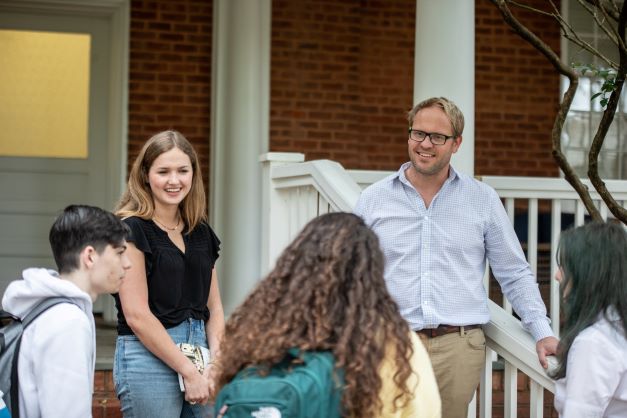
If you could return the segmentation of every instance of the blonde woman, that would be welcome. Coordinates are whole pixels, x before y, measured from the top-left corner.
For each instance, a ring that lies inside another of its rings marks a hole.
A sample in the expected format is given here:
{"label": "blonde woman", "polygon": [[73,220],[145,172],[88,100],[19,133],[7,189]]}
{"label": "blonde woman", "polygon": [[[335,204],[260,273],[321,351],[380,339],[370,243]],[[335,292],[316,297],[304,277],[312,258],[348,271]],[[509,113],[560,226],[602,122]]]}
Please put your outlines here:
{"label": "blonde woman", "polygon": [[[224,331],[224,317],[215,267],[220,242],[207,223],[205,194],[197,154],[187,139],[177,131],[164,131],[150,138],[143,147],[133,165],[126,190],[115,211],[131,229],[128,252],[132,265],[118,294],[114,295],[118,311],[118,331],[114,367],[115,388],[125,418],[152,417],[170,418],[210,416],[210,407],[206,405],[210,394],[211,378],[211,365],[202,375],[176,345],[180,342],[208,347],[213,357],[217,356],[220,337]],[[183,379],[185,391],[180,391],[178,377],[179,373]]]}

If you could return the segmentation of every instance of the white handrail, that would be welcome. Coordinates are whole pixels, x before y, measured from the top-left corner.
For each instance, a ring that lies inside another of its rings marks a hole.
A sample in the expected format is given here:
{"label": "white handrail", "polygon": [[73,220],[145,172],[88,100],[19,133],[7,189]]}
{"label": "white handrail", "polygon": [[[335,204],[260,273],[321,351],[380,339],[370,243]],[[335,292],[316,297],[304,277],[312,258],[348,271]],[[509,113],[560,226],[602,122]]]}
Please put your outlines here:
{"label": "white handrail", "polygon": [[[263,156],[270,204],[263,206],[269,220],[263,245],[267,246],[266,268],[303,225],[314,216],[331,211],[351,211],[363,188],[391,174],[391,172],[360,170],[346,170],[338,163],[326,160],[302,162],[305,156],[291,157],[287,154],[270,154]],[[530,416],[542,416],[544,388],[554,393],[555,385],[539,364],[533,339],[522,327],[521,322],[511,315],[511,308],[508,304],[504,305],[509,312],[489,300],[491,321],[483,327],[486,337],[486,367],[482,375],[482,387],[492,387],[492,352],[497,353],[503,360],[505,367],[505,417],[515,417],[517,408],[517,384],[518,370],[528,376],[531,382]],[[561,214],[569,212],[575,214],[575,224],[583,223],[585,211],[577,194],[565,180],[560,178],[543,178],[482,176],[478,179],[493,187],[504,201],[510,220],[514,221],[514,210],[518,201],[526,202],[528,209],[528,258],[535,271],[537,266],[539,200],[548,200],[552,201],[551,218],[551,277],[555,271],[555,250],[561,227]],[[607,180],[606,185],[617,201],[627,201],[627,182]],[[480,404],[481,418],[488,418],[492,413],[492,390],[483,390],[477,400]],[[551,318],[559,317],[559,296],[556,285],[551,283]],[[607,209],[596,192],[591,191],[592,199],[597,201],[602,214],[608,215]],[[558,321],[554,321],[554,331],[558,331]],[[474,411],[469,411],[469,417],[474,416]]]}
{"label": "white handrail", "polygon": [[263,176],[262,221],[261,264],[260,268],[262,275],[269,271],[278,256],[305,223],[313,217],[331,211],[351,211],[356,203],[361,190],[341,165],[333,161],[323,160],[304,162],[304,154],[276,153],[268,153],[260,156]]}
{"label": "white handrail", "polygon": [[328,160],[317,160],[298,164],[277,166],[273,169],[272,176],[276,189],[283,189],[292,187],[307,186],[313,186],[336,211],[344,211],[348,212],[352,211],[359,197],[361,190],[340,164],[336,162]]}
{"label": "white handrail", "polygon": [[552,392],[555,392],[555,385],[553,380],[549,377],[539,363],[534,341],[530,334],[525,331],[519,320],[506,312],[500,306],[489,300],[490,318],[490,322],[483,327],[486,337],[486,343],[489,347],[498,352],[500,356],[520,370],[542,386]]}
{"label": "white handrail", "polygon": [[[514,177],[496,176],[478,176],[477,179],[489,185],[498,191],[500,198],[512,197],[517,198],[558,199],[574,199],[579,200],[579,196],[569,183],[563,178]],[[627,200],[627,182],[623,180],[604,180],[608,190],[616,201]],[[601,198],[588,179],[583,179],[583,184],[587,186],[593,200],[600,200]]]}

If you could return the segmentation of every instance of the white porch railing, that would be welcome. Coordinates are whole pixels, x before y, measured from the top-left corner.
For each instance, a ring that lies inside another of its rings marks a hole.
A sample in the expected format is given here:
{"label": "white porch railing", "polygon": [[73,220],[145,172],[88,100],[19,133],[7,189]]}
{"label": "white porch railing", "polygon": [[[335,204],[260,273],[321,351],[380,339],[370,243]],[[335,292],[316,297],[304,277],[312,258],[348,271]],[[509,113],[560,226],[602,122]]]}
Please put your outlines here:
{"label": "white porch railing", "polygon": [[[309,220],[321,214],[334,211],[352,211],[362,188],[392,173],[379,171],[346,170],[338,163],[326,160],[304,162],[303,154],[269,153],[261,157],[264,176],[263,206],[264,218],[262,236],[262,274],[267,273],[282,250]],[[486,366],[481,379],[479,403],[479,416],[483,418],[492,417],[492,390],[482,390],[492,387],[492,367],[497,355],[502,359],[504,366],[504,417],[516,418],[518,409],[517,394],[518,372],[525,374],[530,379],[530,418],[543,417],[544,389],[554,392],[554,384],[539,365],[532,337],[524,331],[520,323],[511,313],[511,307],[505,299],[502,307],[490,301],[491,320],[484,328],[487,343]],[[555,253],[561,229],[562,214],[573,214],[576,226],[584,223],[585,209],[576,193],[564,179],[556,178],[495,177],[485,176],[479,179],[494,187],[502,199],[512,222],[515,216],[515,209],[520,205],[527,212],[527,258],[533,270],[537,276],[539,250],[546,251],[547,244],[550,250],[550,278],[554,277],[556,268]],[[538,221],[539,209],[550,206],[551,218],[550,243],[538,245]],[[609,190],[624,206],[627,199],[627,181],[605,181]],[[550,279],[550,318],[559,318],[559,290],[555,280]],[[597,203],[603,216],[608,217],[608,210],[595,192],[591,196]],[[554,332],[559,333],[559,320],[554,320],[553,325]],[[486,271],[485,284],[489,287],[489,272]],[[475,417],[474,408],[470,407],[469,417]]]}

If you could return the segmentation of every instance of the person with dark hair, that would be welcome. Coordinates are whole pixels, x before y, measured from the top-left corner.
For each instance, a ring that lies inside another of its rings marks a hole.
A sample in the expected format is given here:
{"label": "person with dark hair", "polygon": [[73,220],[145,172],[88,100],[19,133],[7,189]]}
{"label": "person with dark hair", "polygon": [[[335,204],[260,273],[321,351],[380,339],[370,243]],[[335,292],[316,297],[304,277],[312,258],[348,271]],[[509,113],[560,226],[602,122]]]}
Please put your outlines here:
{"label": "person with dark hair", "polygon": [[18,358],[19,396],[20,416],[32,418],[46,417],[83,418],[92,416],[92,392],[94,385],[95,345],[95,326],[91,307],[99,294],[117,292],[130,265],[126,252],[126,239],[128,228],[113,214],[96,207],[80,205],[70,205],[62,212],[51,227],[49,238],[58,272],[41,268],[28,268],[23,273],[23,279],[10,283],[2,300],[2,308],[21,319],[44,299],[55,297],[67,297],[71,302],[54,305],[40,315],[24,331]]}
{"label": "person with dark hair", "polygon": [[409,159],[393,174],[365,189],[357,202],[355,210],[378,235],[386,260],[385,277],[388,289],[399,306],[401,314],[424,342],[432,362],[442,398],[444,418],[458,418],[467,416],[468,405],[477,389],[485,362],[485,338],[482,328],[490,319],[487,294],[483,282],[487,261],[505,295],[521,319],[522,324],[535,340],[539,360],[543,367],[547,367],[546,356],[554,353],[557,345],[536,280],[498,195],[491,187],[454,169],[450,163],[452,155],[458,151],[462,143],[465,116],[453,102],[443,97],[433,97],[416,104],[408,114],[407,147]]}
{"label": "person with dark hair", "polygon": [[614,222],[594,222],[563,232],[560,238],[557,258],[559,268],[555,278],[560,283],[564,320],[561,338],[558,348],[558,367],[552,374],[556,380],[555,407],[562,418],[606,417],[610,418],[627,417],[627,233],[624,226]]}
{"label": "person with dark hair", "polygon": [[281,361],[292,347],[302,350],[330,351],[334,356],[336,369],[343,371],[342,412],[345,417],[440,417],[440,400],[432,369],[424,347],[399,314],[396,305],[387,291],[383,277],[384,262],[377,237],[356,215],[345,213],[331,213],[316,218],[309,222],[278,259],[275,267],[229,318],[222,344],[216,381],[219,390],[241,370],[250,365],[271,366]]}
{"label": "person with dark hair", "polygon": [[129,253],[133,266],[115,299],[118,310],[118,329],[114,366],[114,382],[124,418],[153,418],[206,417],[212,412],[208,403],[212,382],[210,374],[212,366],[197,368],[184,353],[181,344],[197,353],[209,348],[213,359],[217,357],[220,338],[224,331],[224,316],[215,267],[221,243],[207,222],[206,199],[198,156],[189,141],[180,132],[169,130],[156,134],[145,143],[134,162],[128,180],[128,186],[117,206],[116,212],[130,228]]}

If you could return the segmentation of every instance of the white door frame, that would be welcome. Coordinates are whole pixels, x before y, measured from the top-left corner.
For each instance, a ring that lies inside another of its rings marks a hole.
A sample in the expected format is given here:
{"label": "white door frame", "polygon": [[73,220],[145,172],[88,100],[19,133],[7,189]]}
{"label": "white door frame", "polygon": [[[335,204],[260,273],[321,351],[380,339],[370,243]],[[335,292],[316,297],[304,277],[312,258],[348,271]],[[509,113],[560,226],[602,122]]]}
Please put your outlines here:
{"label": "white door frame", "polygon": [[[110,44],[109,80],[108,93],[109,93],[106,147],[106,157],[108,164],[103,175],[108,179],[104,193],[104,199],[107,209],[111,210],[120,196],[125,187],[127,166],[128,94],[130,6],[130,0],[0,0],[0,12],[27,13],[43,15],[47,14],[83,17],[94,17],[103,18],[109,21],[111,31]],[[103,296],[94,307],[94,311],[101,311],[105,320],[114,322],[116,314],[113,298]]]}
{"label": "white door frame", "polygon": [[130,0],[0,0],[0,12],[19,12],[45,14],[59,14],[81,16],[101,17],[109,20],[111,25],[111,45],[109,69],[110,78],[109,91],[109,112],[107,146],[107,158],[109,164],[104,174],[109,179],[105,193],[105,198],[108,205],[107,209],[112,209],[124,189],[126,177],[127,157],[128,103],[129,36],[130,18]]}

